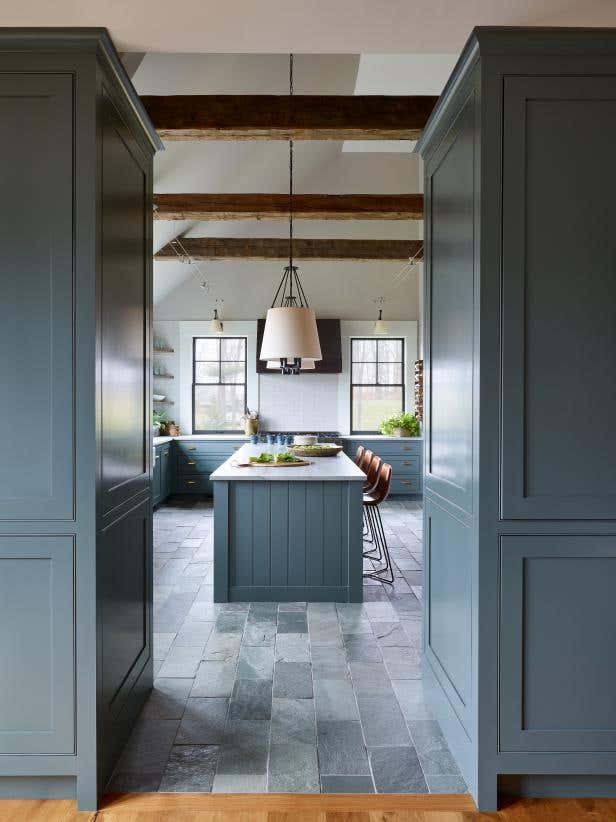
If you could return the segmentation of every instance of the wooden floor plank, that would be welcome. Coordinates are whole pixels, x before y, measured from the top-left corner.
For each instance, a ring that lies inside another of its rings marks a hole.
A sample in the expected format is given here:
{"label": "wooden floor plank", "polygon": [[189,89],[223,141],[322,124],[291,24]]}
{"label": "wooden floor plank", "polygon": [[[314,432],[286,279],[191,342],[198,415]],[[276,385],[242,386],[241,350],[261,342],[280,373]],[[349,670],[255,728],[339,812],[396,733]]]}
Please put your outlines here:
{"label": "wooden floor plank", "polygon": [[0,822],[614,822],[616,818],[616,800],[582,799],[555,799],[510,801],[497,813],[479,813],[468,796],[409,795],[302,795],[280,794],[264,795],[158,794],[127,794],[106,797],[99,813],[77,812],[74,802],[61,800],[0,800]]}

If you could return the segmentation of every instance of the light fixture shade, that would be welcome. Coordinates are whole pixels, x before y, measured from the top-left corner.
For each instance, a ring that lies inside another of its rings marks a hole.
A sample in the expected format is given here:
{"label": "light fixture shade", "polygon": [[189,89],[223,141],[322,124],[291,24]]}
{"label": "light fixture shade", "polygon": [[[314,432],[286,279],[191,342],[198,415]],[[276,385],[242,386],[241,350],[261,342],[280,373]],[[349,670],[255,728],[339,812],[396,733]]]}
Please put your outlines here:
{"label": "light fixture shade", "polygon": [[283,357],[292,362],[295,358],[321,360],[322,356],[316,322],[316,316],[314,310],[306,307],[285,306],[269,308],[267,312],[260,354],[259,359],[264,360],[279,360]]}
{"label": "light fixture shade", "polygon": [[377,319],[374,325],[373,332],[375,335],[380,334],[388,334],[388,329],[386,323],[381,319]]}
{"label": "light fixture shade", "polygon": [[212,319],[210,323],[210,332],[219,334],[223,332],[223,325],[220,319],[216,317],[216,318]]}
{"label": "light fixture shade", "polygon": [[[310,370],[315,370],[315,360],[308,358],[303,358],[301,362],[300,371]],[[267,370],[275,370],[280,371],[281,367],[280,360],[268,360],[266,366]]]}

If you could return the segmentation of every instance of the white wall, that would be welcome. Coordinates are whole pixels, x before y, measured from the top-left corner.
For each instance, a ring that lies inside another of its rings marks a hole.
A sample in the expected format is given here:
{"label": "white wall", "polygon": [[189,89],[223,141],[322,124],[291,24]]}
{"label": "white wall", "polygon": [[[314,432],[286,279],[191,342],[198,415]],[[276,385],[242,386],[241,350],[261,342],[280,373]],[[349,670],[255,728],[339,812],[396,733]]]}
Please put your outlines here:
{"label": "white wall", "polygon": [[[256,321],[224,321],[224,336],[245,336],[247,340],[247,406],[260,411],[262,430],[337,430],[344,434],[350,431],[350,339],[357,336],[372,336],[373,321],[357,320],[341,321],[342,353],[342,374],[307,374],[296,376],[284,376],[280,374],[257,375],[255,370],[256,352]],[[153,333],[175,348],[175,354],[159,358],[175,376],[175,380],[160,380],[154,384],[174,399],[174,406],[165,407],[169,417],[179,423],[183,433],[192,433],[192,363],[193,337],[210,335],[209,321],[167,321],[155,320]],[[413,409],[413,365],[417,355],[417,321],[388,321],[389,334],[404,338],[406,358],[405,381],[405,402],[407,408]]]}

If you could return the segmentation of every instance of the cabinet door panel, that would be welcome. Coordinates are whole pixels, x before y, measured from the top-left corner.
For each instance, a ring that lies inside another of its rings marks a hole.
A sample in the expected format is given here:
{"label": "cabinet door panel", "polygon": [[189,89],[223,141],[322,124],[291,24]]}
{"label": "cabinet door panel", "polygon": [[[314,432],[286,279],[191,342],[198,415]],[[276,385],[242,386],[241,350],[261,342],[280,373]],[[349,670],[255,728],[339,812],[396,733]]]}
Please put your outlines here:
{"label": "cabinet door panel", "polygon": [[[73,329],[73,186],[72,79],[65,75],[4,75],[0,75],[0,152],[5,159],[0,165],[0,275],[4,284],[0,304],[0,384],[3,396],[0,405],[0,427],[4,433],[0,454],[0,520],[72,520],[74,516],[74,478],[73,455],[74,422]],[[17,426],[28,433],[26,439],[9,435]]]}
{"label": "cabinet door panel", "polygon": [[74,577],[73,536],[0,536],[0,654],[2,673],[0,677],[0,754],[71,754],[75,748],[74,709]]}
{"label": "cabinet door panel", "polygon": [[103,511],[107,512],[147,488],[149,436],[147,382],[146,372],[149,318],[147,276],[147,254],[152,252],[147,247],[146,225],[148,197],[147,164],[109,101],[104,105],[102,153],[102,270],[101,297],[102,377],[102,475]]}

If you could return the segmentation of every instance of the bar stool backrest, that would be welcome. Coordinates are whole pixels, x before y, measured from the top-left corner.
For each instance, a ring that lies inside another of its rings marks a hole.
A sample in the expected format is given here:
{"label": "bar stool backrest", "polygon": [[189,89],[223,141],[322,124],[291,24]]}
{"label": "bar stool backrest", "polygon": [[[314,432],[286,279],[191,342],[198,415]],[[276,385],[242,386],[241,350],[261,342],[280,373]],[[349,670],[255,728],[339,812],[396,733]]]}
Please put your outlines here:
{"label": "bar stool backrest", "polygon": [[369,465],[372,460],[373,456],[373,452],[369,449],[365,449],[359,467],[364,473],[367,473]]}
{"label": "bar stool backrest", "polygon": [[368,468],[366,486],[371,489],[376,485],[382,463],[382,459],[378,455],[374,454]]}
{"label": "bar stool backrest", "polygon": [[378,504],[382,503],[387,497],[390,491],[391,484],[392,466],[386,463],[382,463],[379,471],[378,478],[375,489],[372,494],[377,505]]}
{"label": "bar stool backrest", "polygon": [[360,466],[364,453],[366,449],[363,445],[359,445],[356,450],[356,452],[355,461],[356,465]]}

